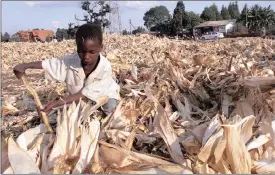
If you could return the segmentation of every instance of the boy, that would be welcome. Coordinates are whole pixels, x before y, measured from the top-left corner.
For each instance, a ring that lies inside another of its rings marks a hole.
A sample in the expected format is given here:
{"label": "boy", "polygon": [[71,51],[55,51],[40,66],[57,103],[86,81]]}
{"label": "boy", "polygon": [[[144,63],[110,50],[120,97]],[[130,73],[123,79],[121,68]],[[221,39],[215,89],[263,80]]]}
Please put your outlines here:
{"label": "boy", "polygon": [[102,107],[103,112],[108,115],[116,108],[117,102],[120,98],[119,91],[119,86],[112,77],[112,70],[110,62],[100,54],[103,48],[103,35],[100,26],[95,24],[84,24],[77,29],[76,36],[77,53],[76,53],[59,58],[47,59],[48,60],[19,64],[14,67],[14,73],[19,80],[24,73],[25,75],[25,70],[30,68],[33,69],[44,69],[46,79],[55,80],[66,83],[70,95],[59,100],[50,102],[40,110],[47,113],[51,111],[52,108],[71,103],[74,101],[78,102],[80,98],[86,97],[94,102],[99,97],[107,95],[109,98],[108,102],[104,105]]}

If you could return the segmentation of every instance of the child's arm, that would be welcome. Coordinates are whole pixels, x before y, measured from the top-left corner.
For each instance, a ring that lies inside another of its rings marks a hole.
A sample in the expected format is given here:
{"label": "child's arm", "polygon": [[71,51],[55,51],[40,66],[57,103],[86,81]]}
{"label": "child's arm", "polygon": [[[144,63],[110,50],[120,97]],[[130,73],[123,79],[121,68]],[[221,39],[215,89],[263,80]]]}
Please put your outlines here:
{"label": "child's arm", "polygon": [[42,65],[42,61],[35,61],[37,62],[24,63],[16,65],[13,70],[14,72],[14,73],[19,80],[22,76],[23,75],[25,74],[25,70],[30,69],[30,68],[33,69],[43,69]]}
{"label": "child's arm", "polygon": [[19,64],[14,67],[14,73],[16,76],[16,77],[20,79],[22,75],[23,75],[25,74],[25,70],[30,68],[33,69],[43,69],[45,72],[45,78],[51,80],[55,81],[64,82],[65,81],[67,70],[66,72],[67,67],[66,60],[72,56],[73,55],[65,55],[67,56],[56,58],[48,59],[41,61],[34,62],[28,63]]}
{"label": "child's arm", "polygon": [[50,112],[52,108],[58,107],[63,105],[66,104],[72,103],[73,101],[77,103],[80,99],[81,97],[82,99],[86,97],[80,92],[77,93],[66,97],[65,97],[59,100],[54,101],[47,104],[44,108],[45,109],[42,109],[40,110],[46,113]]}
{"label": "child's arm", "polygon": [[88,84],[82,88],[82,90],[77,93],[63,98],[59,100],[48,103],[42,110],[43,111],[47,113],[51,111],[52,108],[58,107],[63,105],[66,104],[72,103],[73,101],[77,103],[80,99],[81,97],[82,99],[86,98],[96,102],[99,97],[108,95],[107,96],[111,95],[112,97],[117,96],[118,99],[119,97],[119,87],[115,82],[112,77],[112,73],[108,72],[103,76],[101,80],[94,81],[93,83]]}

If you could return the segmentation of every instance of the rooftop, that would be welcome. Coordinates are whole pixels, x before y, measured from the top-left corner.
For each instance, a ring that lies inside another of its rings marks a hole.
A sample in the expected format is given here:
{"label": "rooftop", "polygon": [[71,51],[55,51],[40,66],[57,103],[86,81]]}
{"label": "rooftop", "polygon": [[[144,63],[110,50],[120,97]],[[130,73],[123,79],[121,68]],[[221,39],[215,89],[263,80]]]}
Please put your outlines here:
{"label": "rooftop", "polygon": [[31,30],[33,31],[27,30],[29,31],[21,31],[17,32],[18,35],[27,40],[29,39],[29,37],[30,33],[31,33],[33,37],[39,37],[44,41],[46,40],[47,36],[53,37],[54,36],[54,32],[51,30]]}
{"label": "rooftop", "polygon": [[232,20],[228,20],[214,21],[207,21],[200,24],[194,27],[194,28],[205,27],[217,26],[221,26],[226,25],[232,22],[236,22],[236,20],[234,19]]}

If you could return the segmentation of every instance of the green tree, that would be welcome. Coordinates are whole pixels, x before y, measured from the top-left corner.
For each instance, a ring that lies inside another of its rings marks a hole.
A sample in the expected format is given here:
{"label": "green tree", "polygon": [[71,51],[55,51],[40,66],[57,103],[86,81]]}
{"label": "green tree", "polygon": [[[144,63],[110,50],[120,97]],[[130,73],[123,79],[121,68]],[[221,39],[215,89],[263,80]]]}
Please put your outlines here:
{"label": "green tree", "polygon": [[248,33],[248,29],[243,23],[237,22],[236,25],[236,29],[235,27],[236,31],[236,32],[247,33]]}
{"label": "green tree", "polygon": [[275,24],[275,13],[272,9],[270,4],[268,7],[262,7],[258,5],[255,5],[248,10],[247,19],[247,24],[250,32],[251,31],[259,31],[269,29]]}
{"label": "green tree", "polygon": [[111,22],[107,19],[105,19],[105,16],[112,11],[109,5],[110,4],[104,3],[106,2],[101,0],[99,1],[91,2],[87,0],[85,0],[81,2],[81,7],[86,13],[86,15],[84,15],[84,19],[78,19],[75,15],[75,19],[79,21],[84,21],[87,23],[94,23],[98,24],[102,26],[102,27],[103,32],[105,28],[110,26]]}
{"label": "green tree", "polygon": [[9,33],[5,32],[4,36],[7,41],[8,39],[9,41],[10,37]]}
{"label": "green tree", "polygon": [[161,24],[165,24],[169,22],[170,18],[171,18],[168,9],[164,6],[157,6],[150,9],[145,13],[143,18],[144,22],[144,24],[149,30],[154,26]]}
{"label": "green tree", "polygon": [[20,42],[21,40],[18,34],[16,33],[11,36],[9,41],[12,42]]}
{"label": "green tree", "polygon": [[68,30],[66,29],[62,29],[58,28],[56,32],[56,38],[58,41],[62,41],[64,38],[65,40],[69,39],[68,32]]}
{"label": "green tree", "polygon": [[139,26],[138,28],[132,31],[132,34],[135,34],[145,32],[145,29],[144,28]]}
{"label": "green tree", "polygon": [[192,11],[190,12],[186,12],[186,18],[187,24],[185,28],[190,29],[191,29],[195,26],[200,24],[200,23],[204,21],[200,18],[200,15],[195,13]]}
{"label": "green tree", "polygon": [[244,25],[246,25],[247,21],[247,17],[248,9],[247,4],[245,4],[239,17],[237,20],[237,22],[239,22],[243,24]]}
{"label": "green tree", "polygon": [[212,8],[206,7],[205,7],[200,17],[204,20],[207,21],[215,21],[216,20],[216,16],[215,12],[210,9]]}
{"label": "green tree", "polygon": [[231,17],[231,19],[238,19],[240,15],[239,9],[238,6],[238,2],[236,1],[234,2],[230,2],[228,8],[229,13]]}
{"label": "green tree", "polygon": [[238,19],[240,15],[239,6],[238,5],[238,1],[235,1],[234,9],[236,14],[235,20],[236,19]]}
{"label": "green tree", "polygon": [[45,40],[47,42],[51,42],[51,37],[48,35]]}
{"label": "green tree", "polygon": [[72,23],[70,23],[69,22],[67,31],[69,39],[74,39],[75,38],[75,34],[76,30],[75,32],[75,27],[72,26],[75,24]]}
{"label": "green tree", "polygon": [[268,31],[268,34],[273,35],[275,35],[275,24],[271,26],[270,27]]}
{"label": "green tree", "polygon": [[228,8],[228,12],[229,12],[231,18],[231,14],[232,14],[234,10],[233,9],[232,2],[229,2]]}
{"label": "green tree", "polygon": [[125,28],[122,32],[122,35],[128,35],[128,33],[126,29]]}
{"label": "green tree", "polygon": [[3,36],[2,32],[1,35],[1,42],[8,42],[10,38],[10,36],[6,31]]}
{"label": "green tree", "polygon": [[165,23],[158,24],[152,27],[151,27],[150,31],[161,32],[161,33],[172,34],[170,33],[176,34],[174,33],[173,32],[174,28],[173,27],[173,23],[171,19],[170,21],[169,21]]}
{"label": "green tree", "polygon": [[215,19],[213,20],[217,21],[222,19],[221,15],[218,9],[218,8],[215,3],[213,4],[209,7],[211,11],[215,14]]}
{"label": "green tree", "polygon": [[186,22],[185,6],[183,2],[184,1],[178,1],[176,6],[174,10],[172,22],[173,24],[173,33],[175,33],[175,34],[183,30],[186,25],[187,21]]}
{"label": "green tree", "polygon": [[221,15],[223,20],[229,20],[231,17],[228,10],[226,6],[223,5],[221,11]]}

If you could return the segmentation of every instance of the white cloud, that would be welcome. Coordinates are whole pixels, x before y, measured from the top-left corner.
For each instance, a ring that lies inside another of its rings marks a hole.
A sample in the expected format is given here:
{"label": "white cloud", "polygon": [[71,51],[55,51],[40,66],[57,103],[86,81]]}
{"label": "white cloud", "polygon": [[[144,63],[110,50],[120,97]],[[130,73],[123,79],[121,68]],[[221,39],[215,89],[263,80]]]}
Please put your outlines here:
{"label": "white cloud", "polygon": [[53,26],[53,27],[57,29],[58,28],[63,28],[63,26],[60,21],[53,21],[51,22]]}
{"label": "white cloud", "polygon": [[152,7],[156,5],[159,5],[159,1],[124,1],[123,4],[126,8],[142,9],[146,9]]}
{"label": "white cloud", "polygon": [[31,7],[33,7],[39,5],[40,5],[55,4],[59,2],[57,1],[23,1],[23,2]]}
{"label": "white cloud", "polygon": [[177,1],[120,1],[119,4],[121,8],[121,12],[130,11],[134,10],[137,11],[141,11],[143,12],[148,10],[153,7],[161,5],[166,6],[170,13],[173,12],[174,9],[176,5]]}
{"label": "white cloud", "polygon": [[24,3],[32,7],[36,5],[37,3],[41,3],[40,2],[30,1],[24,1]]}

